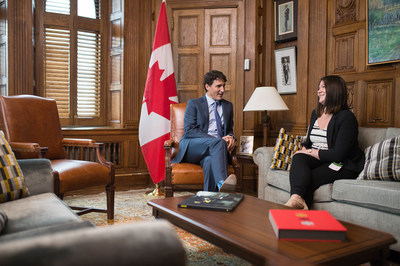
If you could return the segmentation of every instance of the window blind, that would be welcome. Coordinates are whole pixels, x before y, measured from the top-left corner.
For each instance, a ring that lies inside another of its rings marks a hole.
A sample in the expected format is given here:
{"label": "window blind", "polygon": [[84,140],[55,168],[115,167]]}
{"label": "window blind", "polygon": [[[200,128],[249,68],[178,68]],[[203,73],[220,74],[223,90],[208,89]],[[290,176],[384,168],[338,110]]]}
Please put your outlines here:
{"label": "window blind", "polygon": [[97,32],[78,31],[77,73],[77,112],[78,118],[87,117],[100,117],[100,84],[101,62],[101,47],[100,36]]}
{"label": "window blind", "polygon": [[54,13],[70,15],[70,0],[46,0],[45,3],[45,11],[48,12]]}
{"label": "window blind", "polygon": [[70,39],[70,31],[67,29],[50,28],[45,28],[45,97],[56,100],[60,117],[64,118],[68,118],[70,113]]}

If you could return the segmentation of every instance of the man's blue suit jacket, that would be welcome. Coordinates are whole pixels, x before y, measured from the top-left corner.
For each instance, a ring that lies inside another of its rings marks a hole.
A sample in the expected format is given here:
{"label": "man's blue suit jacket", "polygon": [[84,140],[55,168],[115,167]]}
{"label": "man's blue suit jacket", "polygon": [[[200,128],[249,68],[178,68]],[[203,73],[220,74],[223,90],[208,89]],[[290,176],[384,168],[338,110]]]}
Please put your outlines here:
{"label": "man's blue suit jacket", "polygon": [[[197,138],[215,138],[212,136],[208,135],[209,119],[209,110],[207,100],[205,96],[198,98],[189,100],[185,111],[184,124],[184,134],[179,144],[179,148],[178,153],[174,159],[170,162],[175,163],[180,163],[185,155],[190,139]],[[233,107],[232,103],[226,100],[222,99],[221,103],[223,111],[224,125],[224,136],[229,135],[233,136],[236,139],[233,133]]]}

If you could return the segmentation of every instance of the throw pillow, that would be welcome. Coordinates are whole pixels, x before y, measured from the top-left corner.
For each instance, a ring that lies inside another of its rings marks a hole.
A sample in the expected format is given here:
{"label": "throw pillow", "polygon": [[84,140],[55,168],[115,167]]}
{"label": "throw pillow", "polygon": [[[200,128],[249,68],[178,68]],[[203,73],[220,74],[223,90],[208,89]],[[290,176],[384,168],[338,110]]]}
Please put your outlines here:
{"label": "throw pillow", "polygon": [[0,234],[5,226],[7,220],[7,216],[5,212],[1,209],[0,210]]}
{"label": "throw pillow", "polygon": [[4,136],[3,132],[0,130],[0,203],[2,203],[13,200],[21,198],[29,195],[29,192],[26,186],[24,178],[22,172],[13,152],[12,151],[10,146]]}
{"label": "throw pillow", "polygon": [[365,163],[364,168],[359,175],[357,179],[378,180],[400,181],[400,135],[391,139],[386,140],[375,144],[365,149]]}
{"label": "throw pillow", "polygon": [[274,147],[273,160],[271,165],[271,169],[277,169],[289,171],[291,167],[291,162],[293,154],[298,150],[302,148],[302,136],[295,136],[288,134],[284,128],[281,128],[276,143]]}

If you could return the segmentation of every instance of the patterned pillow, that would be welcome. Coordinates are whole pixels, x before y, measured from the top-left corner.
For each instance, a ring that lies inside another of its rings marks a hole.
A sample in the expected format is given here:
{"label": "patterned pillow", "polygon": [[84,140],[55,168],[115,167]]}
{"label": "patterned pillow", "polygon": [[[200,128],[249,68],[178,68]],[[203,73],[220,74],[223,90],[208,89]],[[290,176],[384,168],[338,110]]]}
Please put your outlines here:
{"label": "patterned pillow", "polygon": [[400,135],[391,139],[386,140],[375,144],[365,149],[365,153],[366,159],[363,171],[359,175],[357,179],[377,180],[400,181]]}
{"label": "patterned pillow", "polygon": [[0,131],[0,203],[2,203],[13,200],[28,196],[29,192],[26,186],[24,178],[22,172],[18,163],[11,148],[6,140],[2,131]]}
{"label": "patterned pillow", "polygon": [[288,134],[284,128],[281,128],[274,148],[273,159],[271,166],[271,169],[276,169],[285,170],[289,171],[291,167],[291,162],[293,154],[298,150],[302,148],[301,144],[302,142],[302,136],[295,136]]}

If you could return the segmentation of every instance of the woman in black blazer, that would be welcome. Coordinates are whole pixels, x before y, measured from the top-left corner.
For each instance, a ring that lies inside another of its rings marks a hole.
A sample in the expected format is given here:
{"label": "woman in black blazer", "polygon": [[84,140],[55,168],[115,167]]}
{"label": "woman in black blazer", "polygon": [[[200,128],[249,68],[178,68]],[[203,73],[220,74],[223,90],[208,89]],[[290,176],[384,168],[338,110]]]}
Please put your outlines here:
{"label": "woman in black blazer", "polygon": [[356,118],[353,113],[349,110],[347,102],[347,89],[345,81],[339,76],[331,75],[321,78],[317,92],[318,98],[317,108],[312,113],[306,140],[303,144],[303,148],[296,152],[292,160],[290,175],[291,197],[285,205],[299,209],[307,209],[313,203],[313,194],[316,189],[322,185],[332,183],[338,179],[352,179],[356,178],[363,168],[365,159],[363,151],[359,148],[357,139],[358,135],[358,123]]}

